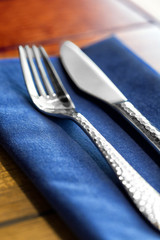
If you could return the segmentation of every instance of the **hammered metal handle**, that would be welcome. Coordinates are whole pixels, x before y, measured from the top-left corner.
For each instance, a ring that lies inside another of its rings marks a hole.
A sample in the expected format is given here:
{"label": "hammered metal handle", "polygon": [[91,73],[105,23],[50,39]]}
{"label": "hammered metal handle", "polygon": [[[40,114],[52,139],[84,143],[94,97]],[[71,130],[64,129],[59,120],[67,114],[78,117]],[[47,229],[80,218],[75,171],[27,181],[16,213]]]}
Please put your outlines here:
{"label": "hammered metal handle", "polygon": [[142,134],[150,141],[155,148],[160,154],[160,131],[153,126],[130,102],[126,101],[127,102],[118,103],[114,105],[115,108],[130,121],[133,125],[137,127]]}
{"label": "hammered metal handle", "polygon": [[132,200],[141,213],[160,231],[160,194],[140,176],[132,167],[114,148],[111,144],[107,142],[105,138],[98,132],[84,116],[79,113],[73,112],[71,117],[87,134],[98,148],[109,164],[115,173],[117,177]]}

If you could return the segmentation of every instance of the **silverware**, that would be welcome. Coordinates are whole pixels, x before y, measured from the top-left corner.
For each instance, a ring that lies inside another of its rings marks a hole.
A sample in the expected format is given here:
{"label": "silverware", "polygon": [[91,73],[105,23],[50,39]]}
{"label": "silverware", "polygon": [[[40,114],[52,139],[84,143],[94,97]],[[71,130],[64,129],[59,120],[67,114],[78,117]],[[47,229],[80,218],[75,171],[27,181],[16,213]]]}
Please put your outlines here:
{"label": "silverware", "polygon": [[[110,165],[117,177],[128,194],[141,213],[158,229],[160,230],[160,196],[158,192],[143,179],[113,147],[91,124],[87,119],[75,110],[75,107],[69,95],[64,88],[57,73],[44,49],[41,47],[37,48],[35,45],[31,48],[27,46],[24,48],[21,46],[19,47],[20,59],[23,73],[28,92],[32,100],[35,105],[42,113],[58,117],[68,118],[76,122],[84,131],[88,135]],[[42,57],[50,79],[47,78],[46,72],[41,61]],[[36,67],[34,62],[33,58],[35,58],[39,69],[39,73],[37,72]],[[53,85],[56,93],[54,93],[52,86]],[[30,67],[32,71],[31,75]],[[32,74],[34,77],[33,81]]]}
{"label": "silverware", "polygon": [[108,103],[132,123],[151,143],[160,154],[160,131],[153,126],[151,124],[127,99],[120,91],[111,81],[100,69],[91,59],[74,44],[70,41],[66,41],[61,47],[60,52],[60,56],[63,64],[67,72],[76,85],[82,90]]}

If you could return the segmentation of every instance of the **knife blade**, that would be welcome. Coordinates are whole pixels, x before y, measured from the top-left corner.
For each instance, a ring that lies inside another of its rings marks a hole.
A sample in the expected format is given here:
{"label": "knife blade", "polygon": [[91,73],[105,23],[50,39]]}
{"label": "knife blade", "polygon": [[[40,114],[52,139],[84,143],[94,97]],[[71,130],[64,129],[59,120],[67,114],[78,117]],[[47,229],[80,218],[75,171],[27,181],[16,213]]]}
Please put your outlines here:
{"label": "knife blade", "polygon": [[134,107],[122,93],[106,75],[102,71],[80,48],[70,41],[66,41],[61,45],[60,52],[60,57],[63,65],[68,74],[75,84],[83,91],[109,104],[128,120],[154,147],[160,154],[160,131],[156,128]]}

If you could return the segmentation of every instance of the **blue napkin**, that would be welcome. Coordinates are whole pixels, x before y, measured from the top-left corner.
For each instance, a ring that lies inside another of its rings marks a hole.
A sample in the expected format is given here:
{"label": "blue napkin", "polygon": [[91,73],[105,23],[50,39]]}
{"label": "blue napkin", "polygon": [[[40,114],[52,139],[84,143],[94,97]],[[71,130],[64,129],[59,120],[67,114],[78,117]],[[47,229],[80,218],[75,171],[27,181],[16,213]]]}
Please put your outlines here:
{"label": "blue napkin", "polygon": [[[3,146],[14,158],[16,162],[43,194],[52,206],[66,222],[80,239],[95,240],[136,240],[140,239],[151,240],[160,239],[160,233],[149,224],[136,209],[124,191],[106,162],[99,152],[90,140],[76,124],[70,120],[55,118],[44,115],[35,109],[30,99],[25,86],[21,69],[20,63],[18,59],[0,60],[0,141]],[[153,187],[160,192],[160,157],[147,141],[128,124],[125,119],[108,106],[100,101],[88,96],[77,89],[65,72],[58,58],[54,57],[52,61],[56,68],[67,90],[74,102],[78,111],[82,113],[100,132],[123,156]],[[108,39],[83,49],[100,67],[112,80],[132,103],[160,130],[160,77],[157,73],[138,58],[114,37]]]}

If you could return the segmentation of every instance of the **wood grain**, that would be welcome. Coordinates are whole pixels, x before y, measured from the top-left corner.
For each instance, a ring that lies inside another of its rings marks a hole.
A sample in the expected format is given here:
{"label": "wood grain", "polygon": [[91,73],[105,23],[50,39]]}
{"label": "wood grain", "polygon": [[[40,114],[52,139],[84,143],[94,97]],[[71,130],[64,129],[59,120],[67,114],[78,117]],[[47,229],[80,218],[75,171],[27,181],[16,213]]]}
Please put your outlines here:
{"label": "wood grain", "polygon": [[[16,165],[2,147],[0,147],[0,239],[22,239],[26,240],[31,239],[37,239],[37,237],[40,239],[56,239],[54,240],[63,239],[77,239],[73,234],[58,216],[39,192],[33,185],[30,181]],[[29,232],[28,229],[32,229]],[[63,229],[61,228],[63,225]]]}
{"label": "wood grain", "polygon": [[38,191],[23,173],[16,165],[6,152],[1,148],[0,149],[0,204],[0,226],[5,224],[3,222],[10,222],[16,219],[26,218],[27,217],[34,216],[48,212],[51,208],[44,198],[40,194]]}
{"label": "wood grain", "polygon": [[0,36],[0,51],[4,51],[4,50],[20,44],[31,43],[44,43],[55,39],[58,41],[64,38],[69,37],[72,35],[76,35],[80,36],[89,32],[95,32],[104,30],[121,28],[127,26],[146,22],[146,20],[135,12],[130,9],[120,2],[113,0],[69,0],[66,5],[66,0],[42,0],[36,1],[30,0],[26,1],[16,0],[8,0],[6,1],[0,1],[0,13],[1,19]]}
{"label": "wood grain", "polygon": [[67,240],[76,240],[76,238],[63,224],[63,229],[62,226],[62,222],[60,218],[56,217],[53,214],[42,217],[39,217],[26,220],[28,221],[23,221],[7,226],[4,227],[0,229],[0,236],[2,240],[16,240],[28,240],[28,239],[32,240],[36,239],[43,240],[62,240],[60,239]]}

